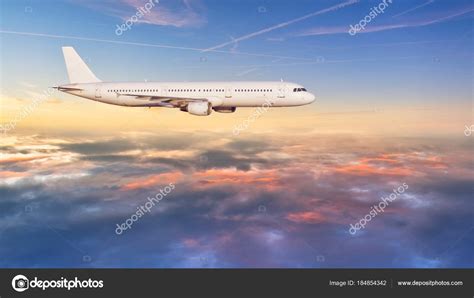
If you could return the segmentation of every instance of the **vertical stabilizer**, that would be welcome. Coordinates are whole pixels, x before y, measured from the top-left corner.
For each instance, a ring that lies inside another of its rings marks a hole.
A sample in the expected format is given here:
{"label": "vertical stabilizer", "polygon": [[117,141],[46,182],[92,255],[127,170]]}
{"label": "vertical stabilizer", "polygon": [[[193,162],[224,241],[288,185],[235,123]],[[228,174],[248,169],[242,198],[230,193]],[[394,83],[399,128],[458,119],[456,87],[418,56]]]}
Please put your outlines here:
{"label": "vertical stabilizer", "polygon": [[70,83],[90,83],[101,82],[94,74],[85,63],[77,53],[73,47],[62,47],[64,57],[68,75]]}

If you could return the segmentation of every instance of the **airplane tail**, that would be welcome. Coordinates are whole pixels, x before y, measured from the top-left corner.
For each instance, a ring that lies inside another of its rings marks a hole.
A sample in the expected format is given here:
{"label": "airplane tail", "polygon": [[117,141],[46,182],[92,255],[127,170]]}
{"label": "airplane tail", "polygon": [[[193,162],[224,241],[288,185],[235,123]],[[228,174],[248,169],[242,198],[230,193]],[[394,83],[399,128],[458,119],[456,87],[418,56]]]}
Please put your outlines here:
{"label": "airplane tail", "polygon": [[94,74],[73,48],[74,47],[62,47],[64,57],[68,75],[70,83],[90,83],[101,82]]}

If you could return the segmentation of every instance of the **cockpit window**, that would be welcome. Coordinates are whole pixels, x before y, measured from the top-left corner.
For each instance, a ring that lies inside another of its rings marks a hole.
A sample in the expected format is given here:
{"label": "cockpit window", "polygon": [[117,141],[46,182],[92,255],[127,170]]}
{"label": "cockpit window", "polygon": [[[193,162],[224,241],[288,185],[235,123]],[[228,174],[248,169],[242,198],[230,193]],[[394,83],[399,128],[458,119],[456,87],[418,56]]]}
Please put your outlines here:
{"label": "cockpit window", "polygon": [[294,87],[293,92],[305,92],[308,91],[304,88],[295,88]]}

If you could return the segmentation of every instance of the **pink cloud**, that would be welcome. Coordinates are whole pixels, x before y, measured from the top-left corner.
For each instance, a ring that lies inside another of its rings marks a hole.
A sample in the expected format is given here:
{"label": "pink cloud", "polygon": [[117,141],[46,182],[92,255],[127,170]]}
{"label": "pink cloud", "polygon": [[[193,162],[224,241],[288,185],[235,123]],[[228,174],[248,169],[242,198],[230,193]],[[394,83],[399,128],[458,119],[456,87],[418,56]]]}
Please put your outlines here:
{"label": "pink cloud", "polygon": [[[197,11],[202,9],[198,1],[194,0],[183,0],[181,1],[176,1],[172,7],[161,2],[155,4],[153,8],[141,18],[137,20],[141,23],[163,26],[186,27],[200,26],[207,22],[204,16]],[[136,14],[138,9],[143,6],[149,1],[139,0],[119,0],[114,2],[94,1],[77,1],[76,3],[101,12],[108,15],[120,18],[124,21]]]}
{"label": "pink cloud", "polygon": [[122,186],[122,190],[133,190],[137,189],[150,187],[156,185],[162,185],[172,183],[176,183],[183,176],[181,172],[171,172],[169,173],[165,173],[156,175],[152,175],[147,177],[143,179],[135,180],[127,183]]}
{"label": "pink cloud", "polygon": [[191,248],[195,247],[199,245],[199,241],[195,239],[189,238],[183,240],[183,243],[186,247]]}
{"label": "pink cloud", "polygon": [[316,211],[306,211],[302,212],[298,212],[290,213],[285,217],[289,220],[298,223],[302,223],[313,224],[320,223],[324,221],[325,221],[325,217],[320,213]]}
{"label": "pink cloud", "polygon": [[230,169],[213,169],[200,172],[196,172],[193,176],[199,187],[213,187],[223,185],[233,185],[237,186],[246,185],[252,185],[259,186],[263,189],[270,190],[274,190],[281,186],[280,176],[276,170],[267,170],[251,171],[247,172]]}

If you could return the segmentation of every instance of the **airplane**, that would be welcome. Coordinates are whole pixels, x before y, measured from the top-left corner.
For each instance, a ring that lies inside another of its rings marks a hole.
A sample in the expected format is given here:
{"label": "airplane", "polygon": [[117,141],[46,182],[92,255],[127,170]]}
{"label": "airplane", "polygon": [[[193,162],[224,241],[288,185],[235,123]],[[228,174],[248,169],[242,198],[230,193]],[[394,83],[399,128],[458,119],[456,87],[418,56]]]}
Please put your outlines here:
{"label": "airplane", "polygon": [[306,105],[315,101],[315,96],[309,92],[302,86],[298,84],[280,81],[262,81],[182,82],[103,82],[96,77],[73,47],[62,47],[64,57],[69,80],[69,84],[52,87],[62,92],[104,103],[115,105],[131,107],[156,107],[177,108],[192,115],[203,116],[209,116],[213,110],[222,113],[234,113],[238,107],[288,107]]}

